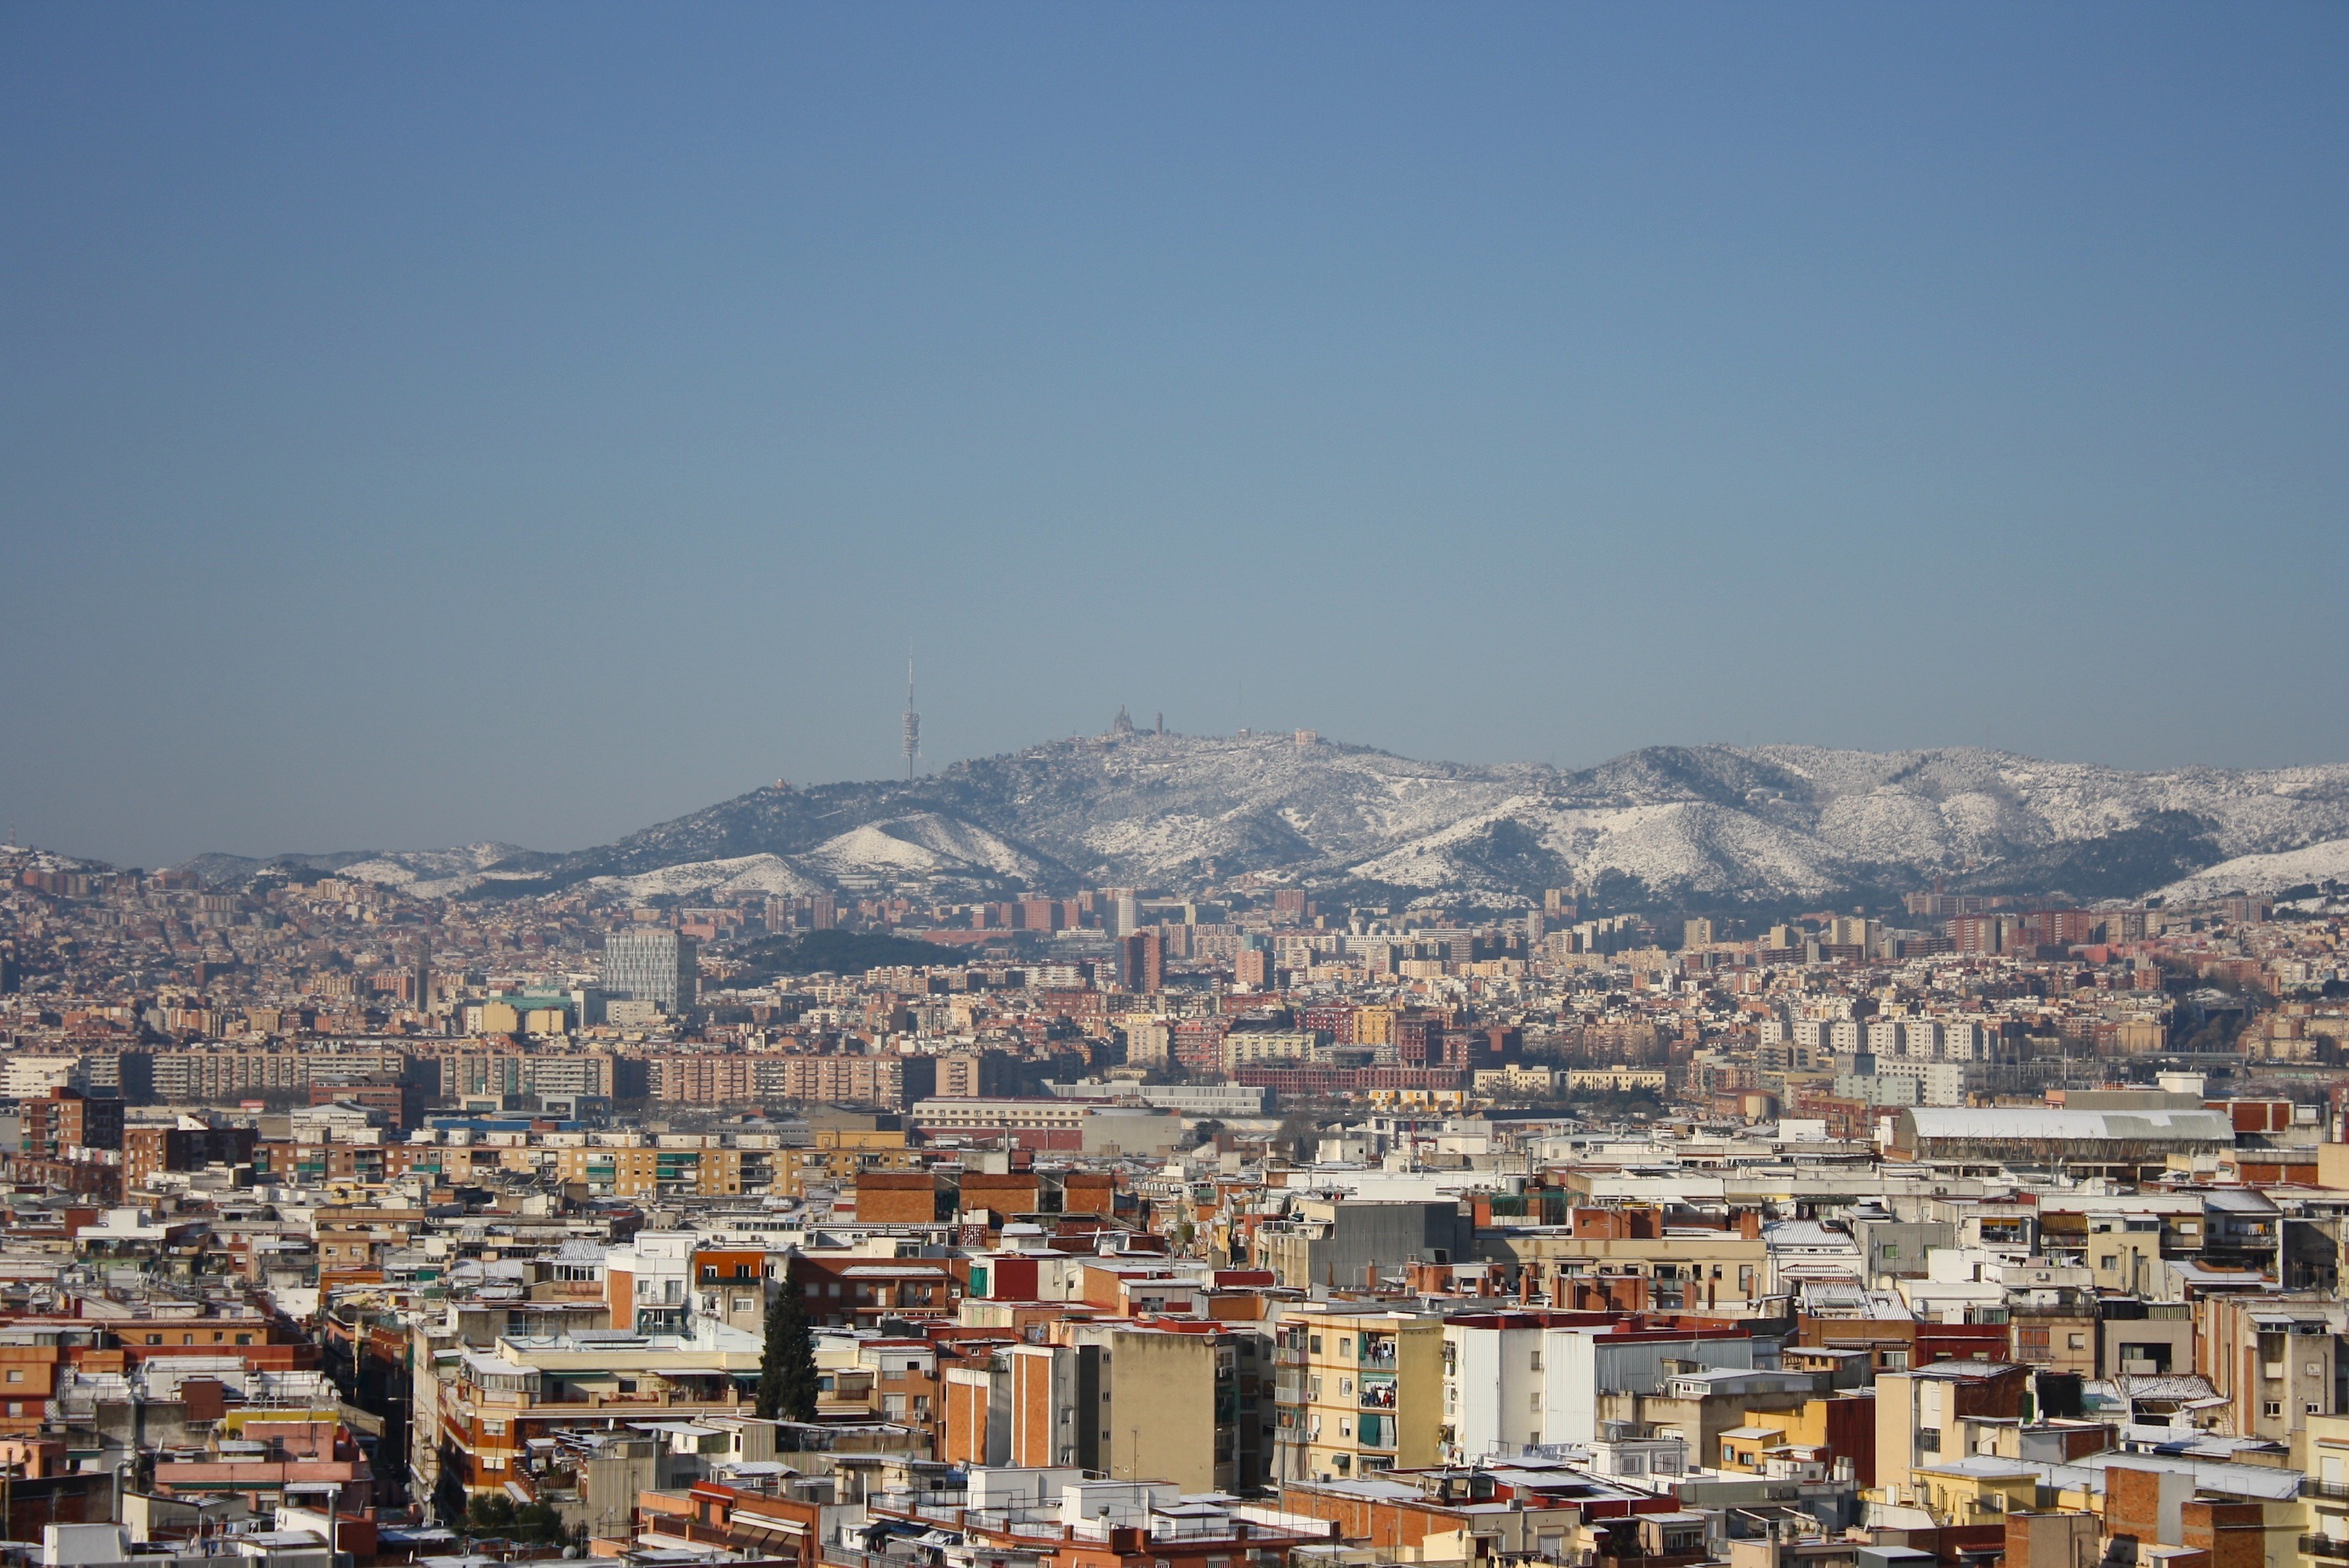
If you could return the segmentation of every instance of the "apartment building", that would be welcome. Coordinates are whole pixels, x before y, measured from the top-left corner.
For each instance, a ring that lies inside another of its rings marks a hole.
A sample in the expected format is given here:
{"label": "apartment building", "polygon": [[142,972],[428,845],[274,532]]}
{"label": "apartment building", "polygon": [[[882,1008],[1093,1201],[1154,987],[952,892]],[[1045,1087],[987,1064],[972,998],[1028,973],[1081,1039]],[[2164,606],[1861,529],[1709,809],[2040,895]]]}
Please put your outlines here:
{"label": "apartment building", "polygon": [[1275,1479],[1328,1481],[1433,1464],[1442,1457],[1444,1332],[1442,1319],[1406,1313],[1318,1311],[1309,1307],[1284,1315],[1278,1327]]}
{"label": "apartment building", "polygon": [[768,1191],[776,1171],[775,1150],[726,1146],[716,1135],[675,1135],[654,1146],[601,1141],[551,1150],[557,1179],[565,1183],[579,1182],[595,1196],[637,1197],[663,1195],[734,1196]]}
{"label": "apartment building", "polygon": [[138,1191],[160,1172],[199,1171],[213,1163],[233,1166],[254,1161],[258,1135],[254,1128],[160,1127],[145,1126],[126,1129],[122,1136],[124,1191]]}
{"label": "apartment building", "polygon": [[2297,1293],[2286,1295],[2207,1295],[2195,1303],[2194,1368],[2230,1404],[2235,1432],[2288,1443],[2299,1439],[2312,1417],[2334,1414],[2341,1335],[2349,1329],[2349,1310],[2336,1295]]}
{"label": "apartment building", "polygon": [[698,995],[698,940],[662,927],[636,927],[609,934],[605,944],[602,988],[608,996],[651,1004],[662,1013],[673,1016],[694,1004]]}
{"label": "apartment building", "polygon": [[124,1105],[119,1098],[92,1098],[75,1088],[58,1086],[39,1098],[25,1099],[19,1107],[20,1133],[19,1149],[23,1153],[48,1159],[64,1159],[67,1150],[77,1149],[121,1149],[124,1136]]}
{"label": "apartment building", "polygon": [[1911,1370],[1880,1372],[1877,1377],[1875,1480],[1890,1501],[1904,1501],[1918,1496],[1918,1472],[1965,1459],[1975,1451],[1972,1421],[2019,1421],[2033,1374],[2026,1368],[1995,1361],[1944,1361]]}
{"label": "apartment building", "polygon": [[988,1366],[953,1369],[948,1375],[950,1442],[979,1460],[988,1456],[989,1424],[999,1410],[1007,1430],[994,1445],[1015,1465],[1072,1466],[1122,1480],[1167,1480],[1186,1492],[1238,1491],[1262,1485],[1269,1470],[1271,1342],[1257,1331],[1206,1323],[1092,1324],[1072,1319],[1057,1324],[1050,1345],[1016,1345]]}

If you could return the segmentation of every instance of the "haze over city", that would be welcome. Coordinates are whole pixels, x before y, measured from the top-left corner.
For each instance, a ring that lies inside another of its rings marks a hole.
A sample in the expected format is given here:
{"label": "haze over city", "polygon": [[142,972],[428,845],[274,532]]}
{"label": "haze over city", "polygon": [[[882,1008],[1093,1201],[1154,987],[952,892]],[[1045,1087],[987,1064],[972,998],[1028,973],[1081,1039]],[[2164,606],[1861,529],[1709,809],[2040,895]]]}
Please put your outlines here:
{"label": "haze over city", "polygon": [[0,1568],[2349,1568],[2349,690],[2336,643],[2349,560],[2349,9],[2316,5],[930,4],[0,5]]}
{"label": "haze over city", "polygon": [[149,866],[202,851],[597,842],[765,782],[893,776],[906,650],[918,659],[928,766],[1100,728],[1122,703],[1192,735],[1298,727],[1423,758],[1585,766],[1654,742],[1969,745],[2130,768],[2343,761],[2349,688],[2323,648],[2344,558],[2344,16],[2337,7],[1192,9],[38,7],[0,13],[0,194],[16,221],[0,263],[0,510],[10,539],[5,823],[28,842]]}

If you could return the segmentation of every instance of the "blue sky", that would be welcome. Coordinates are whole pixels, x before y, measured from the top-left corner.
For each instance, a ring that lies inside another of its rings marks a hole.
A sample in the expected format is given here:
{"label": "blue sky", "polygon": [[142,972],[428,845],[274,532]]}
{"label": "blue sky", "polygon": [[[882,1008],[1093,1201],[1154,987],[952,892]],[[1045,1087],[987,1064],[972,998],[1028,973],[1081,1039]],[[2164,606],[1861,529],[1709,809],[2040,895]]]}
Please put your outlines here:
{"label": "blue sky", "polygon": [[2349,760],[2338,608],[2349,568],[2348,11],[2337,6],[9,6],[0,16],[0,503],[8,593],[0,814],[30,841],[149,865],[202,851],[596,841],[762,782],[892,772],[905,648],[916,650],[932,763],[1103,727],[1121,701],[1190,732],[1295,725],[1420,756],[1589,763],[1648,742],[1785,740],[1873,747],[1973,743],[2127,766]]}

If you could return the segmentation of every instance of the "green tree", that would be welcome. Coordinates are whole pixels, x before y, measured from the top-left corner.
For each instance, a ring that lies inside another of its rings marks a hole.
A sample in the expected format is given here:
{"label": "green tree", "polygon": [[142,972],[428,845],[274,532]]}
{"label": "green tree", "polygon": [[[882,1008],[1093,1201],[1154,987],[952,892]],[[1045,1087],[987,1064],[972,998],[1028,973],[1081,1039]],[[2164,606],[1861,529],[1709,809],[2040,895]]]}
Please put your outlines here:
{"label": "green tree", "polygon": [[755,1401],[755,1410],[761,1418],[811,1421],[815,1418],[818,1390],[812,1336],[799,1293],[787,1274],[770,1302],[765,1321],[765,1340]]}
{"label": "green tree", "polygon": [[467,1507],[464,1523],[465,1534],[506,1537],[512,1534],[517,1511],[510,1497],[502,1492],[491,1492],[474,1496]]}
{"label": "green tree", "polygon": [[1292,1110],[1283,1119],[1272,1140],[1285,1150],[1288,1158],[1295,1163],[1310,1163],[1317,1154],[1319,1134],[1319,1118],[1303,1111]]}
{"label": "green tree", "polygon": [[527,1542],[551,1543],[564,1539],[567,1532],[561,1513],[553,1504],[541,1501],[525,1505],[516,1511],[516,1539]]}
{"label": "green tree", "polygon": [[473,1497],[466,1509],[462,1530],[468,1536],[502,1538],[524,1542],[553,1542],[565,1538],[569,1532],[558,1510],[547,1501],[534,1501],[517,1507],[505,1492],[493,1492]]}

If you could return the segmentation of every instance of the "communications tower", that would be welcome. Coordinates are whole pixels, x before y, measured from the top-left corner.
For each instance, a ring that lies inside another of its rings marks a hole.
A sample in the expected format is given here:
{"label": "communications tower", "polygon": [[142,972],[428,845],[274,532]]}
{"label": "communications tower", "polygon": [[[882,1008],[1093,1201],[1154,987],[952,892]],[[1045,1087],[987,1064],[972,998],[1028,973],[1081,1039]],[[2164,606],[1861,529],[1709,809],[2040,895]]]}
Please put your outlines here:
{"label": "communications tower", "polygon": [[903,718],[903,748],[906,781],[913,780],[919,749],[919,717],[915,708],[914,660],[909,652],[907,698]]}

